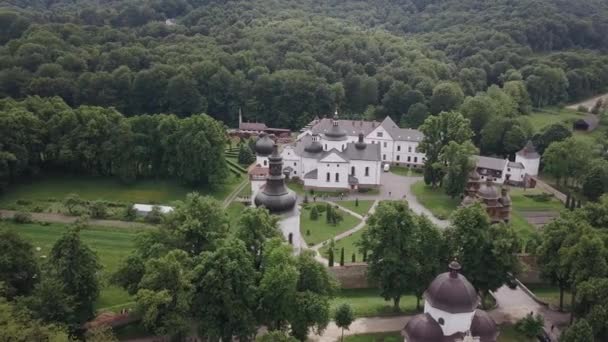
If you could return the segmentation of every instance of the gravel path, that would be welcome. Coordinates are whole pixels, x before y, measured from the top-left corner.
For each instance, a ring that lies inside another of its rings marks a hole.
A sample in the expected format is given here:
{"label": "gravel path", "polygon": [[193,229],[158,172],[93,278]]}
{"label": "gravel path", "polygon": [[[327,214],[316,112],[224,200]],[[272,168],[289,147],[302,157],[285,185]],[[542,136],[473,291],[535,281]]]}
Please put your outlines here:
{"label": "gravel path", "polygon": [[[152,228],[153,226],[147,224],[136,222],[131,222],[116,220],[104,220],[92,219],[88,221],[90,226],[98,226],[120,228]],[[48,213],[31,213],[33,220],[43,222],[57,223],[70,224],[76,221],[78,217],[63,215],[64,214]],[[2,218],[12,218],[17,211],[4,210],[0,210],[0,214]]]}
{"label": "gravel path", "polygon": [[577,110],[580,105],[584,106],[588,108],[589,110],[593,108],[596,103],[598,99],[602,98],[604,101],[608,100],[608,94],[602,94],[604,95],[599,95],[580,102],[567,106],[566,108],[570,109]]}

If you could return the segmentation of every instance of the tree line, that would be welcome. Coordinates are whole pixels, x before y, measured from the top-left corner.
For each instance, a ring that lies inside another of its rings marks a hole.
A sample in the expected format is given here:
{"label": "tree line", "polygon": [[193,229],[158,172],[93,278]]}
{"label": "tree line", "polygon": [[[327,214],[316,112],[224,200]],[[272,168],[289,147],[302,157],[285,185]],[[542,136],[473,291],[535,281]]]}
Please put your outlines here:
{"label": "tree line", "polygon": [[59,98],[29,97],[21,101],[10,99],[0,100],[0,191],[21,177],[34,176],[43,171],[58,171],[77,174],[114,176],[127,183],[143,177],[171,178],[195,185],[214,186],[222,182],[229,172],[224,159],[225,139],[224,126],[207,115],[201,114],[181,119],[174,115],[145,115],[127,118],[114,109],[91,106],[72,108]]}

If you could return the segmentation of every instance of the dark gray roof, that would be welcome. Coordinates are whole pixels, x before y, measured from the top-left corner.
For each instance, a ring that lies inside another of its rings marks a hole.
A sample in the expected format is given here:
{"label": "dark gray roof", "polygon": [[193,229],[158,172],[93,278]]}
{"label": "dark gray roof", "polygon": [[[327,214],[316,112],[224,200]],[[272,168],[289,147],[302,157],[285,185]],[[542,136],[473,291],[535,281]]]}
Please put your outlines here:
{"label": "dark gray roof", "polygon": [[310,171],[304,175],[304,178],[307,179],[317,179],[318,175],[318,169],[313,169],[315,170]]}
{"label": "dark gray roof", "polygon": [[472,336],[480,338],[480,342],[494,342],[497,340],[499,333],[497,326],[495,322],[489,315],[487,312],[477,309],[473,317],[470,330]]}
{"label": "dark gray roof", "polygon": [[359,183],[358,178],[354,177],[356,176],[349,175],[348,178],[348,180],[349,184],[354,185],[354,184],[358,184]]}
{"label": "dark gray roof", "polygon": [[537,152],[532,142],[533,141],[528,141],[527,143],[522,150],[518,151],[517,154],[525,158],[532,159],[536,158],[540,158],[540,156]]}
{"label": "dark gray roof", "polygon": [[[363,132],[365,136],[366,135],[373,131],[377,127],[381,124],[376,121],[349,120],[338,120],[338,125],[345,131],[348,136],[357,136],[359,132]],[[317,123],[313,125],[311,129],[313,133],[324,134],[329,131],[332,127],[332,119],[324,118],[325,119],[320,119]]]}
{"label": "dark gray roof", "polygon": [[388,116],[382,121],[381,125],[391,136],[394,140],[399,141],[413,141],[417,142],[422,141],[424,136],[422,132],[418,130],[414,129],[405,128],[401,128]]}
{"label": "dark gray roof", "polygon": [[424,313],[415,316],[409,320],[404,329],[404,334],[408,342],[440,342],[444,340],[443,332],[440,326],[428,313]]}
{"label": "dark gray roof", "polygon": [[381,148],[380,144],[366,144],[365,149],[357,148],[357,143],[348,143],[345,150],[339,153],[340,155],[351,160],[381,161]]}
{"label": "dark gray roof", "polygon": [[452,277],[452,271],[438,275],[429,286],[425,293],[425,299],[433,307],[451,313],[458,313],[473,312],[477,307],[479,303],[479,299],[477,293],[472,285],[462,274],[457,273]]}
{"label": "dark gray roof", "polygon": [[488,179],[487,181],[482,183],[479,188],[477,192],[478,196],[484,199],[497,199],[501,197],[500,191],[499,190],[497,186],[493,184],[493,182]]}
{"label": "dark gray roof", "polygon": [[476,165],[478,168],[482,168],[500,171],[503,171],[507,161],[506,159],[502,159],[491,157],[479,156],[475,156],[476,160]]}
{"label": "dark gray roof", "polygon": [[365,149],[359,149],[356,147],[356,143],[348,142],[344,151],[340,151],[334,148],[328,151],[323,151],[316,153],[309,152],[306,147],[312,143],[312,136],[307,134],[297,141],[294,150],[297,155],[307,158],[312,158],[320,160],[333,153],[335,153],[345,160],[360,160],[377,161],[381,160],[381,148],[380,144],[366,144]]}
{"label": "dark gray roof", "polygon": [[513,162],[509,161],[507,166],[510,168],[523,169],[524,169],[524,165],[522,163],[518,162]]}
{"label": "dark gray roof", "polygon": [[274,141],[265,133],[261,133],[256,141],[255,146],[255,150],[256,154],[263,156],[267,156],[271,154],[273,151]]}

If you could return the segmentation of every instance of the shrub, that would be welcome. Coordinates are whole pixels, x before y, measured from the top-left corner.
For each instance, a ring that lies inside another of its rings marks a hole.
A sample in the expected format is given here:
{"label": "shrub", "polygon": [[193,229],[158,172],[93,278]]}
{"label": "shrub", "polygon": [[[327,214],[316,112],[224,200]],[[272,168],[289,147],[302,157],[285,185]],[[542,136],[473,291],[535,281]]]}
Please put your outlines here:
{"label": "shrub", "polygon": [[36,206],[31,210],[36,213],[40,213],[44,211],[44,208],[40,206]]}
{"label": "shrub", "polygon": [[533,200],[537,202],[546,202],[550,201],[553,197],[553,195],[548,193],[543,193],[539,194],[525,194],[524,196]]}
{"label": "shrub", "polygon": [[75,193],[71,193],[66,196],[63,201],[63,204],[71,215],[77,215],[76,211],[75,213],[75,208],[80,205],[83,204],[83,200],[76,194]]}
{"label": "shrub", "polygon": [[135,220],[136,216],[136,211],[134,208],[133,204],[129,204],[124,208],[123,217],[124,219],[128,221],[132,221]]}
{"label": "shrub", "polygon": [[103,201],[97,200],[92,202],[91,202],[89,206],[90,214],[92,218],[101,219],[107,217],[107,205]]}
{"label": "shrub", "polygon": [[26,212],[18,212],[14,214],[13,219],[15,223],[21,224],[32,223],[33,221],[32,216],[30,213]]}
{"label": "shrub", "polygon": [[307,230],[306,233],[307,236],[310,236],[310,230]]}
{"label": "shrub", "polygon": [[318,211],[320,212],[318,213],[324,213],[326,210],[326,206],[322,204],[317,204],[316,206]]}
{"label": "shrub", "polygon": [[153,206],[151,212],[146,215],[145,220],[147,222],[153,224],[158,224],[162,222],[163,216],[159,206]]}
{"label": "shrub", "polygon": [[530,338],[534,338],[542,332],[544,325],[544,321],[543,317],[539,314],[534,315],[529,314],[517,322],[515,326],[516,330],[526,336]]}
{"label": "shrub", "polygon": [[22,206],[26,206],[31,204],[33,203],[29,200],[19,199],[16,202],[16,204]]}
{"label": "shrub", "polygon": [[580,105],[577,107],[577,111],[587,113],[589,112],[589,110],[586,106],[582,105]]}
{"label": "shrub", "polygon": [[319,216],[319,212],[317,206],[313,206],[311,210],[310,211],[310,220],[318,220]]}

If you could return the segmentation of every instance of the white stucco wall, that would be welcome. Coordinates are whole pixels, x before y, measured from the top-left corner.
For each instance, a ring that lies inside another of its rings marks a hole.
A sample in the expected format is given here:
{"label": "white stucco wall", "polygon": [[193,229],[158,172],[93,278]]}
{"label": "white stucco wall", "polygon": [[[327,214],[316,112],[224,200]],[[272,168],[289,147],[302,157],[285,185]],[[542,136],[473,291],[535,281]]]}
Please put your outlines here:
{"label": "white stucco wall", "polygon": [[[355,168],[355,176],[358,180],[359,184],[366,185],[380,185],[381,166],[381,162],[377,161],[364,161],[356,160],[350,162],[348,170],[348,174],[352,174],[352,168]],[[368,176],[365,176],[365,167],[369,168]]]}
{"label": "white stucco wall", "polygon": [[473,317],[475,312],[459,313],[454,314],[446,312],[442,310],[432,307],[429,303],[425,301],[424,312],[429,314],[435,321],[439,322],[440,317],[444,320],[444,324],[440,325],[442,329],[445,336],[449,336],[455,333],[460,332],[464,333],[470,329]]}
{"label": "white stucco wall", "polygon": [[264,167],[268,167],[268,158],[269,157],[265,156],[256,155],[256,164],[261,166]]}
{"label": "white stucco wall", "polygon": [[537,176],[539,171],[540,159],[541,158],[537,158],[529,159],[519,155],[516,155],[515,161],[523,164],[525,169],[525,173],[526,173],[531,176]]}

